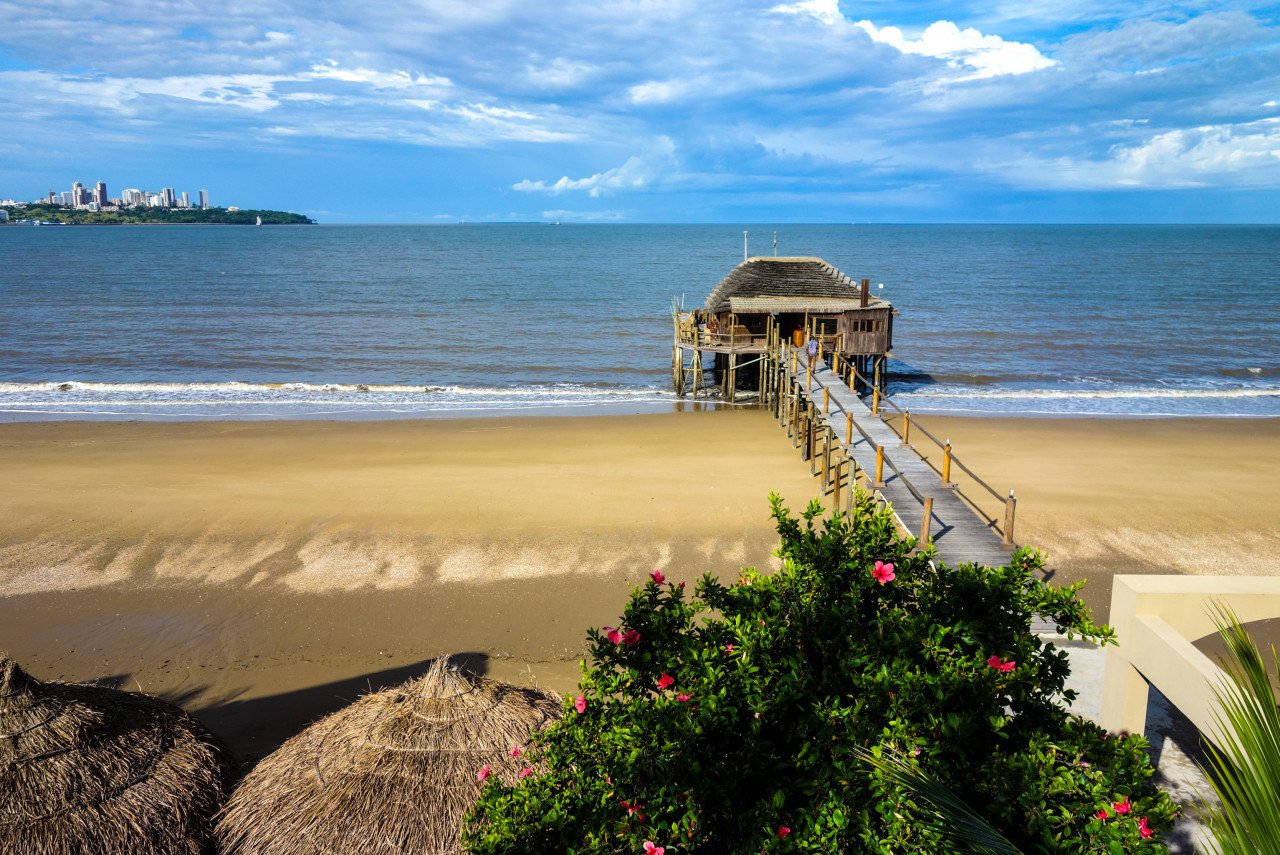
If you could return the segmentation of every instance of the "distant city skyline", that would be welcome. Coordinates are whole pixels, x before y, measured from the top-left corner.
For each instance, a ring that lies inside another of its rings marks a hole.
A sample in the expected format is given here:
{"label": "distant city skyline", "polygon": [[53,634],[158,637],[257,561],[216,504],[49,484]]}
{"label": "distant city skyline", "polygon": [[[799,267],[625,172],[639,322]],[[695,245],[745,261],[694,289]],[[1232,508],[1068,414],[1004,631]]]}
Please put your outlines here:
{"label": "distant city skyline", "polygon": [[[123,207],[192,208],[188,191],[177,192],[173,187],[164,187],[157,191],[148,191],[135,188],[124,188],[118,197],[110,197],[107,182],[98,180],[90,190],[77,180],[72,182],[70,191],[49,190],[43,195],[30,200],[2,199],[6,202],[58,205],[75,209],[98,210],[110,210]],[[210,207],[208,189],[199,189],[197,208],[206,209]],[[6,194],[0,193],[0,199]]]}
{"label": "distant city skyline", "polygon": [[[913,3],[749,0],[717,4],[670,0],[645,4],[440,2],[413,8],[301,2],[165,7],[129,0],[101,9],[65,4],[30,5],[0,0],[0,112],[7,120],[0,146],[0,188],[17,198],[36,198],[71,174],[130,175],[130,187],[170,187],[168,176],[192,175],[246,207],[288,208],[327,222],[428,222],[536,220],[582,222],[1277,222],[1280,212],[1280,5],[1246,0],[1190,0],[1174,5],[1141,0],[1011,0]],[[75,51],[65,50],[65,33],[78,33]]]}

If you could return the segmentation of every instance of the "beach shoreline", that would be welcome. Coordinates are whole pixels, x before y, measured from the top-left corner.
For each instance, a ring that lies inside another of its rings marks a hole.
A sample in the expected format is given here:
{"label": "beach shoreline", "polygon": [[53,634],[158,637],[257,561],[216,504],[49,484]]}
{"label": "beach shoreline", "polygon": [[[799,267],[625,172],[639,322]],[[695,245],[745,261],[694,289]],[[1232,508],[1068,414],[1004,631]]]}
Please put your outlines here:
{"label": "beach shoreline", "polygon": [[[796,510],[818,494],[819,484],[768,413],[751,408],[718,408],[704,412],[592,417],[195,423],[72,422],[0,424],[0,535],[0,646],[40,677],[104,682],[173,698],[205,719],[246,761],[259,757],[306,722],[365,691],[412,677],[437,656],[454,656],[495,677],[567,691],[575,685],[587,627],[609,623],[621,612],[628,592],[654,567],[692,584],[704,571],[731,579],[742,565],[771,566],[776,537],[768,517],[767,494],[774,489]],[[1089,578],[1083,597],[1104,618],[1111,574],[1125,572],[1280,574],[1276,484],[1280,473],[1280,420],[924,418],[921,424],[952,441],[959,458],[999,489],[1018,489],[1018,542],[1047,549],[1053,584]]]}

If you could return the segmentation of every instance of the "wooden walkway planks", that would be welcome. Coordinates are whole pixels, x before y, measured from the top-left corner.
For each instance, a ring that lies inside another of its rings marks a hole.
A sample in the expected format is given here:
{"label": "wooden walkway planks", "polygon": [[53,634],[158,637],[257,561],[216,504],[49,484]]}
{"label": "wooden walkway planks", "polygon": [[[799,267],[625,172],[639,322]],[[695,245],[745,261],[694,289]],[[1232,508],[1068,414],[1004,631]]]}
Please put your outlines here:
{"label": "wooden walkway planks", "polygon": [[[876,445],[883,446],[886,460],[884,486],[876,489],[890,503],[904,529],[918,535],[923,523],[923,497],[933,497],[931,533],[940,560],[952,566],[967,562],[998,566],[1008,563],[1011,550],[1003,544],[1002,536],[957,495],[954,489],[942,486],[940,476],[909,447],[904,447],[899,436],[882,420],[872,414],[869,406],[834,373],[820,361],[815,361],[811,398],[820,405],[823,387],[828,390],[831,426],[842,446],[847,447],[860,468],[874,476],[876,469]],[[855,428],[851,444],[844,413],[851,414],[866,437]],[[800,383],[804,384],[808,358],[802,351],[798,355]]]}

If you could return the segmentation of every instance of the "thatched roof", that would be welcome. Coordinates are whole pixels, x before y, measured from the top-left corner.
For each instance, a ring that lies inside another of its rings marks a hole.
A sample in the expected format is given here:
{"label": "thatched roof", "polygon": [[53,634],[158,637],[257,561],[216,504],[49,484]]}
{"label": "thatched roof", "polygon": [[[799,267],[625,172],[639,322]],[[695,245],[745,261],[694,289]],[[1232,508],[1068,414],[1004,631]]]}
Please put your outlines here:
{"label": "thatched roof", "polygon": [[0,852],[28,855],[113,855],[120,853],[156,853],[192,855],[209,851],[213,817],[229,790],[230,772],[223,749],[199,723],[176,707],[152,697],[93,686],[39,681],[25,674],[11,658],[0,654]]}
{"label": "thatched roof", "polygon": [[729,311],[729,297],[813,297],[846,300],[858,300],[860,295],[859,286],[841,271],[819,258],[809,257],[753,257],[737,265],[712,289],[705,303],[705,309],[712,313]]}
{"label": "thatched roof", "polygon": [[325,717],[266,757],[240,784],[218,820],[218,834],[224,855],[295,855],[405,853],[436,855],[462,852],[459,837],[465,815],[472,809],[481,787],[476,774],[487,763],[494,777],[515,783],[525,760],[510,757],[511,748],[525,745],[531,733],[558,718],[563,710],[557,696],[465,674],[452,668],[441,657],[424,676],[396,688],[366,695],[351,706]]}

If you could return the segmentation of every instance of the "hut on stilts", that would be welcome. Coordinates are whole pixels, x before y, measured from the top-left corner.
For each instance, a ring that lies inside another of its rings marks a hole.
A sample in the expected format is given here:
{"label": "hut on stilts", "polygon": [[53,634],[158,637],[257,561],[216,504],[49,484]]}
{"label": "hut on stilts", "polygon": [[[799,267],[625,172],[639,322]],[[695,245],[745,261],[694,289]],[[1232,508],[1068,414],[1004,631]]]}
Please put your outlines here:
{"label": "hut on stilts", "polygon": [[759,394],[763,379],[777,369],[784,341],[799,348],[811,337],[818,341],[825,355],[834,355],[857,372],[850,376],[868,378],[883,391],[887,383],[886,359],[892,346],[893,306],[870,293],[870,280],[855,281],[819,257],[749,257],[731,271],[710,291],[703,309],[672,312],[675,331],[672,358],[673,384],[678,396],[698,396],[716,388],[727,401],[734,401],[744,394]]}
{"label": "hut on stilts", "polygon": [[154,855],[197,855],[211,851],[213,818],[230,788],[231,770],[224,749],[196,720],[178,708],[150,696],[93,686],[40,681],[25,674],[14,661],[0,654],[0,810],[0,852],[21,855],[118,855],[122,853],[150,853]]}
{"label": "hut on stilts", "polygon": [[223,855],[403,855],[454,855],[463,851],[460,839],[464,818],[474,805],[483,784],[476,774],[487,765],[486,773],[510,784],[517,781],[525,761],[511,750],[524,747],[531,734],[562,716],[561,701],[554,695],[462,673],[438,658],[426,675],[395,688],[364,696],[354,704],[315,723],[260,762],[241,782],[218,821],[217,831]]}

